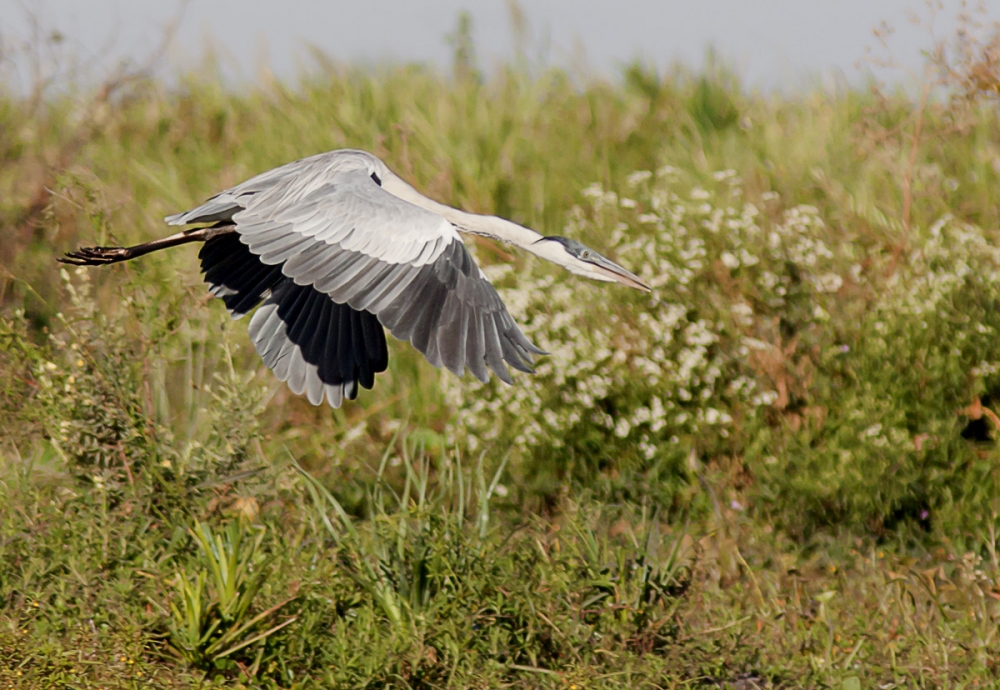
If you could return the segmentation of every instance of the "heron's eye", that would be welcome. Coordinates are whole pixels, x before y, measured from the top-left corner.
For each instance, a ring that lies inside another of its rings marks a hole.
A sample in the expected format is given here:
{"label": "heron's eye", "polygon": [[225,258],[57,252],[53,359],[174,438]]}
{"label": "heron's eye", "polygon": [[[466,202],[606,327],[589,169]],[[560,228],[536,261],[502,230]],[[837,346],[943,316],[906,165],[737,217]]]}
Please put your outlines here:
{"label": "heron's eye", "polygon": [[581,257],[583,259],[589,259],[590,257],[590,251],[586,250],[582,252]]}

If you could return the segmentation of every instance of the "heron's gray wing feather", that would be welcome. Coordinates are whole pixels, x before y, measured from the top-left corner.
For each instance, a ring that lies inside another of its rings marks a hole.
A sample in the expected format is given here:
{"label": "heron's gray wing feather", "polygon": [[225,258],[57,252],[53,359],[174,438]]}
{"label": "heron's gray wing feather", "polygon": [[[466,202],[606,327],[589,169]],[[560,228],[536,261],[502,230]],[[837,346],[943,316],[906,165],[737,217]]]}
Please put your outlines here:
{"label": "heron's gray wing feather", "polygon": [[238,197],[224,191],[196,208],[186,212],[167,216],[164,220],[171,225],[184,225],[194,223],[210,223],[232,219],[232,215],[243,207]]}
{"label": "heron's gray wing feather", "polygon": [[410,341],[435,367],[443,365],[460,376],[467,367],[478,379],[489,380],[488,368],[507,383],[512,382],[505,364],[530,373],[533,354],[541,354],[519,330],[491,284],[480,271],[454,229],[444,218],[385,192],[362,169],[336,173],[303,191],[294,179],[279,180],[266,189],[246,198],[246,207],[231,216],[242,242],[266,264],[281,265],[281,272],[300,286],[308,286],[355,310],[371,312],[397,338]]}
{"label": "heron's gray wing feather", "polygon": [[486,366],[485,353],[486,355],[485,334],[483,319],[469,309],[469,315],[468,338],[466,342],[465,355],[467,364],[474,375],[481,381],[485,382],[490,378]]}
{"label": "heron's gray wing feather", "polygon": [[208,223],[231,219],[234,214],[246,207],[251,199],[264,193],[278,185],[294,181],[299,191],[304,191],[326,178],[329,173],[338,169],[355,167],[373,162],[382,165],[373,155],[361,151],[341,150],[323,153],[291,162],[264,172],[212,197],[199,206],[185,212],[165,217],[166,222],[171,225],[183,225],[195,223]]}

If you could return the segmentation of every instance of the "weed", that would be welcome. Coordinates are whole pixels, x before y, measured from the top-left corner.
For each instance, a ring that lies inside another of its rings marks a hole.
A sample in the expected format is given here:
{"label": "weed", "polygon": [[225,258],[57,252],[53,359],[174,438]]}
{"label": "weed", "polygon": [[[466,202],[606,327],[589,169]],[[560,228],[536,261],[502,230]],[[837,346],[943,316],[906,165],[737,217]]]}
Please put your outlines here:
{"label": "weed", "polygon": [[[173,581],[177,600],[170,601],[171,621],[169,628],[172,646],[180,656],[190,663],[203,668],[223,670],[235,667],[237,661],[229,657],[256,644],[256,652],[248,668],[240,667],[250,679],[257,676],[264,653],[264,642],[273,634],[296,621],[295,615],[274,624],[273,616],[295,598],[288,599],[252,616],[252,608],[259,591],[267,579],[270,563],[260,557],[260,546],[265,536],[265,530],[251,530],[245,522],[233,520],[219,533],[214,533],[208,525],[198,522],[189,532],[199,546],[200,561],[193,573],[186,569],[179,569]],[[256,532],[249,544],[245,541],[248,530]]]}

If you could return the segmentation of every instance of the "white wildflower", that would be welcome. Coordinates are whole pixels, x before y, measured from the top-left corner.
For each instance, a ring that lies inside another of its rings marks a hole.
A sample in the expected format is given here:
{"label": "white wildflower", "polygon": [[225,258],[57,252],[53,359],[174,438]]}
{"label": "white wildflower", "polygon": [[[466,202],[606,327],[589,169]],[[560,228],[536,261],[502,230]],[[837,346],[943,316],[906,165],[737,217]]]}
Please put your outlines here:
{"label": "white wildflower", "polygon": [[754,350],[761,351],[767,350],[771,348],[771,344],[761,340],[748,337],[742,337],[741,342],[749,348]]}
{"label": "white wildflower", "polygon": [[617,437],[622,438],[626,438],[629,434],[631,430],[631,423],[626,419],[621,417],[615,425],[614,432]]}
{"label": "white wildflower", "polygon": [[740,259],[732,253],[728,251],[725,251],[720,254],[720,259],[725,266],[730,269],[737,269],[740,265]]}
{"label": "white wildflower", "polygon": [[769,271],[762,271],[760,278],[760,283],[766,290],[770,290],[780,283],[780,277]]}
{"label": "white wildflower", "polygon": [[350,428],[345,434],[343,439],[343,443],[346,444],[358,439],[365,435],[367,431],[367,422],[360,422],[360,423]]}
{"label": "white wildflower", "polygon": [[708,408],[705,412],[705,422],[710,425],[723,424],[729,424],[732,422],[732,418],[729,414],[720,411],[714,408]]}
{"label": "white wildflower", "polygon": [[779,396],[776,391],[764,391],[754,396],[751,400],[752,404],[756,406],[772,406]]}
{"label": "white wildflower", "polygon": [[728,179],[736,177],[736,171],[732,169],[725,169],[727,170],[717,171],[712,174],[713,179],[718,182],[724,181]]}
{"label": "white wildflower", "polygon": [[829,293],[836,292],[843,286],[843,280],[841,276],[835,273],[826,273],[813,278],[813,283],[817,290],[821,292],[825,292]]}
{"label": "white wildflower", "polygon": [[736,321],[742,325],[747,326],[751,325],[753,322],[753,310],[750,305],[741,302],[731,306],[730,310]]}
{"label": "white wildflower", "polygon": [[631,173],[626,179],[626,183],[631,187],[635,188],[648,180],[652,177],[652,171],[640,170]]}

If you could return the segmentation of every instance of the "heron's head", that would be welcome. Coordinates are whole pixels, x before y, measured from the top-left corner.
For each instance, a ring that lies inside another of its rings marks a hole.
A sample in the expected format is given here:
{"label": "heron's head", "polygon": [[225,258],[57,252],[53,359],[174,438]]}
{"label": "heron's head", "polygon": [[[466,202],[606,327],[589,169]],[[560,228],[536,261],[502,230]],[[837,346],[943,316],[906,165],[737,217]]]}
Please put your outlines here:
{"label": "heron's head", "polygon": [[572,273],[600,281],[616,282],[648,292],[650,288],[639,277],[576,240],[560,236],[548,236],[536,241],[530,248],[532,252],[539,256],[564,267]]}

